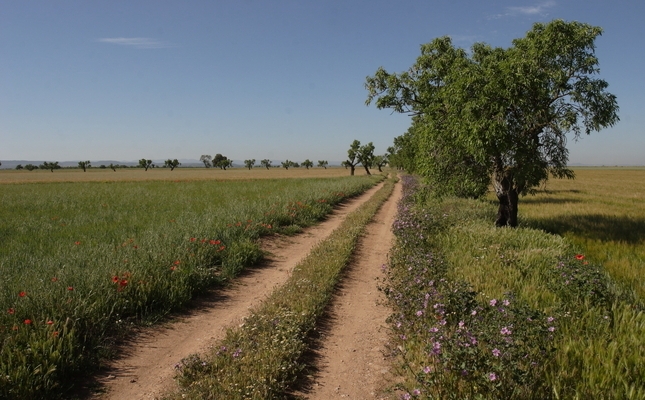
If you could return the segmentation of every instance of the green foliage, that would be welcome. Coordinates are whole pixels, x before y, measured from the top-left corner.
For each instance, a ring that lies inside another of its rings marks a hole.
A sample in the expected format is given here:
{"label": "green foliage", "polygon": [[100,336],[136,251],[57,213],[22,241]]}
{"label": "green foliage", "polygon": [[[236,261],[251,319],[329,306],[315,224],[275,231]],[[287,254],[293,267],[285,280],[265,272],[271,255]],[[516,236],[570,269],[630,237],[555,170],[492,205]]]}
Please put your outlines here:
{"label": "green foliage", "polygon": [[251,170],[255,164],[256,160],[254,159],[248,159],[244,161],[245,167]]}
{"label": "green foliage", "polygon": [[[61,168],[59,164],[59,162],[49,162],[45,161],[38,167],[41,169],[49,169],[52,173],[54,170],[55,169],[59,169]],[[32,169],[26,168],[30,170],[35,169],[37,168],[33,167]],[[28,164],[28,166],[30,165],[32,164]]]}
{"label": "green foliage", "polygon": [[177,166],[181,165],[181,164],[177,159],[171,160],[172,159],[168,159],[164,161],[164,168],[170,168],[172,172]]}
{"label": "green foliage", "polygon": [[307,159],[304,161],[303,161],[301,165],[305,167],[307,169],[314,166],[313,162],[311,160]]}
{"label": "green foliage", "polygon": [[18,164],[15,169],[18,170],[22,170],[23,168],[24,167],[20,164]]}
{"label": "green foliage", "polygon": [[268,170],[270,169],[272,161],[268,159],[264,159],[260,161],[261,166],[266,168]]}
{"label": "green foliage", "polygon": [[52,183],[4,185],[2,195],[0,239],[0,268],[4,281],[0,293],[0,398],[42,398],[57,397],[82,375],[93,369],[111,351],[110,343],[140,321],[154,321],[172,310],[186,305],[189,300],[209,287],[221,284],[261,258],[256,238],[294,226],[304,226],[315,222],[331,211],[333,205],[370,187],[374,179],[333,179],[233,181],[215,185],[208,181],[176,182]]}
{"label": "green foliage", "polygon": [[142,168],[146,171],[152,166],[153,166],[153,164],[152,160],[143,158],[144,159],[140,159],[139,162],[138,166]]}
{"label": "green foliage", "polygon": [[213,157],[212,162],[213,167],[218,167],[221,169],[226,170],[226,168],[230,167],[233,165],[231,160],[221,154],[218,153]]}
{"label": "green foliage", "polygon": [[322,168],[326,169],[328,165],[328,161],[324,160],[318,160],[318,162],[317,166],[320,167],[324,167]]}
{"label": "green foliage", "polygon": [[[473,44],[470,54],[453,46],[449,37],[438,38],[421,46],[421,54],[409,71],[392,75],[380,67],[374,76],[367,78],[368,104],[375,100],[377,107],[414,114],[412,140],[402,140],[402,145],[415,147],[402,153],[402,161],[395,157],[395,162],[411,166],[435,185],[444,187],[447,193],[453,187],[471,197],[481,194],[484,178],[491,175],[500,206],[496,225],[517,226],[517,196],[529,194],[552,174],[557,178],[574,176],[567,166],[566,134],[573,133],[575,138],[618,122],[616,97],[606,91],[607,83],[592,76],[598,72],[594,41],[603,30],[583,23],[555,20],[547,24],[536,23],[524,38],[516,39],[509,49],[494,48],[482,43]],[[465,181],[463,185],[454,185],[456,178]]]}
{"label": "green foliage", "polygon": [[31,164],[26,164],[25,167],[28,171],[31,171],[35,169],[38,169],[38,166]]}
{"label": "green foliage", "polygon": [[343,165],[350,168],[350,175],[354,175],[355,171],[355,167],[360,163],[359,157],[360,153],[360,141],[354,140],[351,144],[348,150],[348,156],[347,160],[343,162]]}
{"label": "green foliage", "polygon": [[284,170],[288,170],[290,167],[294,166],[294,162],[290,161],[288,159],[282,162],[281,163],[282,167],[286,169]]}
{"label": "green foliage", "polygon": [[200,161],[204,163],[205,168],[210,168],[212,165],[213,167],[212,161],[212,157],[209,155],[201,155],[200,160]]}
{"label": "green foliage", "polygon": [[358,162],[365,168],[367,175],[371,175],[369,170],[372,166],[374,158],[374,152],[375,148],[372,142],[369,143],[360,147],[358,151],[357,158]]}
{"label": "green foliage", "polygon": [[78,164],[79,168],[82,168],[85,173],[86,171],[86,169],[91,167],[91,163],[88,159],[87,161],[79,161]]}

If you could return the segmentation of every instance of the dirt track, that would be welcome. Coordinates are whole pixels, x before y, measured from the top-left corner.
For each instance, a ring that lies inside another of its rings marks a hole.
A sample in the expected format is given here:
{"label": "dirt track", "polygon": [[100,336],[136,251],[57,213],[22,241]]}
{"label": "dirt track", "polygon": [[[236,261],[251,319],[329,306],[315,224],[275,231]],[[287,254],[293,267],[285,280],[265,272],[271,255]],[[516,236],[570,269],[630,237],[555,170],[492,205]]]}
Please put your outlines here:
{"label": "dirt track", "polygon": [[[95,396],[102,399],[155,399],[174,387],[174,365],[190,354],[203,352],[223,337],[227,328],[239,324],[248,313],[249,308],[258,304],[276,287],[285,282],[294,266],[308,254],[315,244],[324,239],[339,225],[347,214],[360,206],[378,189],[380,185],[336,208],[327,220],[294,237],[274,237],[263,240],[262,248],[271,254],[262,265],[247,272],[236,280],[230,288],[219,290],[201,300],[195,309],[163,327],[154,327],[142,333],[100,379],[104,392]],[[320,365],[310,390],[302,395],[316,399],[339,397],[360,398],[371,398],[387,373],[387,364],[382,354],[387,336],[385,324],[388,311],[377,303],[379,296],[375,280],[385,262],[392,238],[390,229],[400,192],[400,185],[396,186],[394,195],[386,202],[372,223],[368,225],[365,237],[361,239],[355,259],[331,308],[332,323],[319,353]]]}

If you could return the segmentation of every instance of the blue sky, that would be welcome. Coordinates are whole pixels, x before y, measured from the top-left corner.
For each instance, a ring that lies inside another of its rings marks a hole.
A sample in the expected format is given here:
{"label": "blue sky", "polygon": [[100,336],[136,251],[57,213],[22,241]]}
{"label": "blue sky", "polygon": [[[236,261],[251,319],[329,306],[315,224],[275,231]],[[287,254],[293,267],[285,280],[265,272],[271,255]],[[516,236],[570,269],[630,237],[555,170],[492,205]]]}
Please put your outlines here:
{"label": "blue sky", "polygon": [[524,36],[534,22],[546,22],[556,18],[580,21],[603,27],[604,33],[596,42],[602,77],[609,83],[609,91],[618,97],[621,120],[616,126],[569,144],[570,162],[600,165],[629,164],[645,165],[645,10],[643,0],[606,1],[602,0],[508,1],[251,1],[24,1],[3,1],[0,22],[0,160],[120,160],[184,158],[198,159],[201,154],[221,153],[233,159],[343,160],[351,140],[372,141],[380,154],[409,126],[410,117],[366,106],[365,78],[381,66],[394,73],[407,69],[419,54],[419,45],[439,36],[450,35],[456,44],[466,48],[478,41],[508,48],[513,38]]}

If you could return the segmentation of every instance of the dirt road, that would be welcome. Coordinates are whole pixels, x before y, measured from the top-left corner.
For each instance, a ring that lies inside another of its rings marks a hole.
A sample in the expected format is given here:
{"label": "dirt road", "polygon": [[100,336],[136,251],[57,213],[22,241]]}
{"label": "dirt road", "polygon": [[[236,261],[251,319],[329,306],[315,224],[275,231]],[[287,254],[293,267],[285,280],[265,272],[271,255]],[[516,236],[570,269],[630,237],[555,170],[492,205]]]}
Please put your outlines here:
{"label": "dirt road", "polygon": [[[217,291],[201,300],[199,306],[186,315],[161,328],[155,327],[144,332],[127,348],[123,350],[124,356],[115,362],[100,379],[104,392],[94,397],[102,399],[155,399],[174,387],[174,366],[183,358],[190,354],[203,352],[219,340],[223,339],[227,328],[239,324],[248,313],[249,308],[259,304],[276,287],[285,282],[294,266],[308,254],[315,244],[324,239],[339,225],[347,214],[360,206],[378,189],[380,185],[340,206],[321,224],[307,229],[301,234],[291,237],[272,237],[263,241],[262,247],[271,254],[261,266],[250,270],[236,280],[231,287]],[[380,257],[372,258],[371,264],[372,270],[380,271],[379,267],[385,260],[391,239],[380,240],[380,236],[389,234],[390,222],[371,223],[367,234],[378,243],[374,248],[364,240],[360,250],[366,257],[358,255],[357,260],[381,253]],[[356,349],[366,346],[372,346],[370,352],[380,354],[376,347],[382,344],[385,332],[383,320],[388,313],[380,309],[363,316],[369,324],[383,325],[378,334],[366,341],[352,332],[350,340],[356,340]],[[377,357],[364,359],[377,380],[385,367],[375,362]],[[376,296],[376,284],[372,278],[360,273],[366,284],[373,286],[369,291]],[[385,204],[383,209],[395,208],[392,198]],[[365,310],[369,309],[373,301],[367,296]],[[320,383],[321,387],[332,387],[333,383]],[[368,289],[356,289],[361,293]],[[381,233],[370,233],[376,229]],[[396,193],[401,191],[397,186]],[[342,293],[348,293],[345,288]]]}
{"label": "dirt road", "polygon": [[387,255],[394,239],[391,229],[397,210],[396,206],[401,196],[401,187],[398,183],[392,195],[367,227],[365,234],[361,239],[352,263],[349,267],[338,292],[330,307],[330,321],[325,328],[326,332],[321,340],[321,348],[317,350],[317,366],[318,372],[313,378],[309,390],[303,394],[307,399],[320,400],[337,398],[360,399],[368,399],[379,398],[379,390],[391,380],[388,359],[384,356],[388,337],[388,328],[386,322],[389,311],[384,304],[385,299],[383,294],[377,290],[377,279],[384,277],[381,266],[387,262]]}

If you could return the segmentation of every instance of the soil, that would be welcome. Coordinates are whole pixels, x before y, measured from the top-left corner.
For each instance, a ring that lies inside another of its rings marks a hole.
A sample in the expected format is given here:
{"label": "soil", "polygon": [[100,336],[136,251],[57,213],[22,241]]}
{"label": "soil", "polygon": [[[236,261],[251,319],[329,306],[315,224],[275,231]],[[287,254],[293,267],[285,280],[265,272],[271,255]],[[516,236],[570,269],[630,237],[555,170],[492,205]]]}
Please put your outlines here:
{"label": "soil", "polygon": [[[368,200],[382,185],[378,185],[363,194],[340,205],[325,221],[294,236],[274,236],[263,239],[262,248],[269,253],[264,262],[259,266],[248,270],[227,288],[215,290],[197,301],[195,307],[161,327],[146,328],[129,344],[120,349],[122,357],[112,363],[99,379],[100,389],[91,397],[97,399],[156,399],[174,388],[175,365],[190,354],[205,352],[225,336],[226,329],[242,323],[250,308],[260,303],[278,286],[286,281],[291,271],[314,247],[340,225],[346,215]],[[394,195],[386,202],[366,231],[357,249],[355,260],[348,270],[338,294],[329,309],[329,316],[316,353],[316,373],[312,376],[307,389],[300,395],[313,399],[325,399],[337,397],[362,398],[374,398],[380,385],[388,375],[388,364],[384,354],[388,335],[385,319],[389,313],[381,303],[376,280],[381,274],[381,265],[385,263],[392,239],[391,227],[400,195],[400,184],[397,184]]]}

